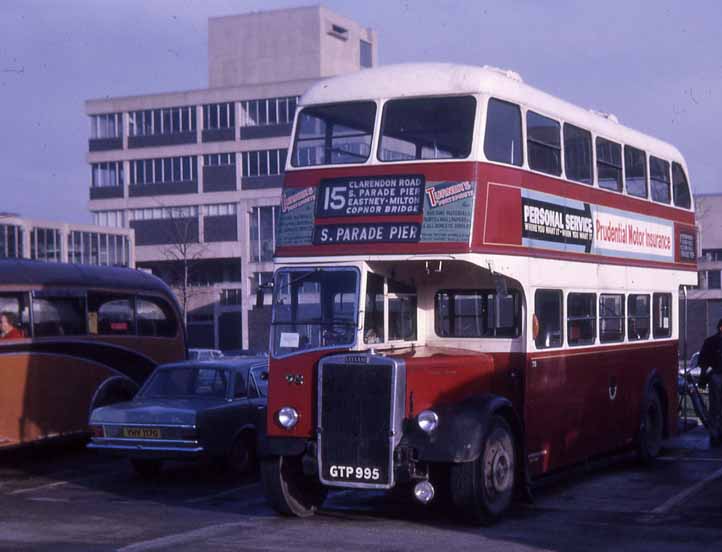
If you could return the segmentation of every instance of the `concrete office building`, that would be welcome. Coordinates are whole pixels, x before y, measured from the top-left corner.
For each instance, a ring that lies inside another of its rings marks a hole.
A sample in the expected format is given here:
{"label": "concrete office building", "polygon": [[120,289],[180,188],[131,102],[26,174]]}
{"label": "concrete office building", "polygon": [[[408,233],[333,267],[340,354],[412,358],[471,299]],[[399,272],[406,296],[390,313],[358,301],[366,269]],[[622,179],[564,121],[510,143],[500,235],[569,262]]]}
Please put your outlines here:
{"label": "concrete office building", "polygon": [[271,275],[276,215],[291,128],[298,97],[317,80],[370,67],[376,62],[376,38],[374,32],[321,6],[211,18],[208,25],[208,89],[86,101],[86,111],[91,123],[88,160],[91,167],[90,208],[96,224],[136,229],[136,266],[152,270],[187,298],[190,345],[198,347],[267,349],[268,309],[253,310],[255,287]]}
{"label": "concrete office building", "polygon": [[700,348],[705,337],[715,332],[718,320],[722,318],[722,193],[700,194],[695,197],[695,208],[698,231],[698,287],[688,291],[688,357]]}
{"label": "concrete office building", "polygon": [[134,244],[134,230],[126,228],[109,228],[96,225],[75,224],[27,219],[11,214],[0,214],[0,258],[20,258],[51,262],[58,262],[107,266],[135,267]]}

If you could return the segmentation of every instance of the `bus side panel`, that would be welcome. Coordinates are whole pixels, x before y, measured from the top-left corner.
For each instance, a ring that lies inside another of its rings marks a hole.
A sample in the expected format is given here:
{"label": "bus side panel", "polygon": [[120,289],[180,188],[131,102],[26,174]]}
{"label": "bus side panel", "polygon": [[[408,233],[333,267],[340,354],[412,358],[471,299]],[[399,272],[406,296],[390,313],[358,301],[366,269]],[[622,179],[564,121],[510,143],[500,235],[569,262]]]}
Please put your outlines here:
{"label": "bus side panel", "polygon": [[10,353],[0,355],[0,380],[3,384],[0,388],[0,447],[26,443],[34,440],[87,430],[88,410],[93,394],[100,383],[115,373],[102,364],[73,357],[60,355],[28,353]]}

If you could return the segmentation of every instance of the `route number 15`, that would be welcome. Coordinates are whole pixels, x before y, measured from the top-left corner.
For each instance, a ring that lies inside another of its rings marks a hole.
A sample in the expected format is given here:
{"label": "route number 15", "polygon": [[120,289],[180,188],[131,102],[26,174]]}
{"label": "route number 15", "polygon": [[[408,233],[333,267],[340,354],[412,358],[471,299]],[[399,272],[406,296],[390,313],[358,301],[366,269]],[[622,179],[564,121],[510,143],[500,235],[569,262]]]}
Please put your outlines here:
{"label": "route number 15", "polygon": [[344,186],[333,186],[325,188],[324,199],[324,210],[340,210],[344,209],[346,205],[345,188]]}

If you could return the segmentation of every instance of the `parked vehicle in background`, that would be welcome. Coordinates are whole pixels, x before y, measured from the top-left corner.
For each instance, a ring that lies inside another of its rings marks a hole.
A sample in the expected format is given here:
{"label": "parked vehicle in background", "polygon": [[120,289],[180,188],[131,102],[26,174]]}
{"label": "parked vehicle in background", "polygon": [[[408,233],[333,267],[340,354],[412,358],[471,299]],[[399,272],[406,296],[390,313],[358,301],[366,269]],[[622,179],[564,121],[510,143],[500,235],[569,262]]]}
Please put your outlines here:
{"label": "parked vehicle in background", "polygon": [[0,340],[0,447],[12,446],[52,437],[87,432],[88,415],[91,409],[131,398],[158,364],[186,359],[185,332],[177,303],[170,289],[159,279],[144,272],[130,269],[18,260],[0,260],[0,311],[13,321],[15,330]]}
{"label": "parked vehicle in background", "polygon": [[223,461],[238,472],[248,471],[254,464],[258,428],[263,426],[267,393],[268,361],[259,357],[240,360],[193,361],[159,366],[133,400],[96,409],[91,413],[90,424],[92,435],[88,448],[129,458],[136,471],[143,476],[157,475],[165,460],[197,460],[206,458]]}
{"label": "parked vehicle in background", "polygon": [[523,492],[535,478],[603,454],[634,447],[647,463],[659,453],[663,437],[677,432],[678,289],[697,283],[695,216],[684,158],[674,146],[620,125],[615,118],[575,106],[527,85],[512,71],[445,64],[408,64],[382,67],[329,79],[308,89],[299,102],[284,179],[275,252],[267,440],[261,455],[264,484],[270,503],[281,513],[306,517],[320,506],[329,487],[383,489],[410,484],[418,501],[429,503],[439,485],[446,485],[460,513],[474,523],[495,520],[509,508],[516,487]]}
{"label": "parked vehicle in background", "polygon": [[201,361],[222,359],[224,355],[222,351],[214,349],[201,349],[196,348],[188,350],[188,360],[197,360]]}

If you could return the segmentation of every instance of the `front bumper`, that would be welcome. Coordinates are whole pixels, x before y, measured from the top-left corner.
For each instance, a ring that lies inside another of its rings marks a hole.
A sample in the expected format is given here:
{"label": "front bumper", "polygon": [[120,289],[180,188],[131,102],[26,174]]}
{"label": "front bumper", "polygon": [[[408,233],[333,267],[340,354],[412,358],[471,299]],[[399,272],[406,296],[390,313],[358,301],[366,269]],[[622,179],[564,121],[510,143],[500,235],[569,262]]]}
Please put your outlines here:
{"label": "front bumper", "polygon": [[198,441],[147,439],[140,440],[136,439],[110,438],[93,437],[87,448],[106,454],[134,458],[174,459],[185,460],[191,460],[201,458],[205,453],[205,449]]}

